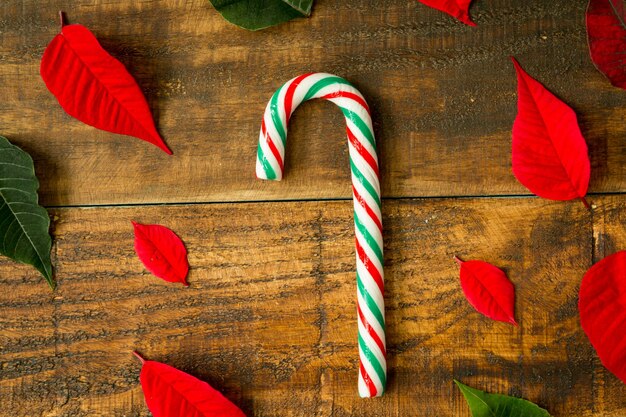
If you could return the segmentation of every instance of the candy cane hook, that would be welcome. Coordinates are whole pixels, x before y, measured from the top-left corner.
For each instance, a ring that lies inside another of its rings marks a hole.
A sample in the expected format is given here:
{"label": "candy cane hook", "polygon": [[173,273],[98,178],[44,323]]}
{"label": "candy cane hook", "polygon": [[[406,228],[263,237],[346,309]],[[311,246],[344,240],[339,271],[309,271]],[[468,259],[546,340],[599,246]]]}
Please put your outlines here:
{"label": "candy cane hook", "polygon": [[378,162],[375,140],[368,105],[359,91],[342,78],[326,73],[303,74],[289,81],[275,92],[266,108],[261,128],[257,153],[256,174],[259,179],[282,180],[284,165],[284,158],[288,121],[293,112],[302,102],[317,98],[326,99],[338,105],[344,114],[347,125],[354,208],[357,283],[358,339],[360,364],[358,384],[360,397],[374,397],[383,395],[386,383],[386,344],[385,339],[383,253],[381,205]]}

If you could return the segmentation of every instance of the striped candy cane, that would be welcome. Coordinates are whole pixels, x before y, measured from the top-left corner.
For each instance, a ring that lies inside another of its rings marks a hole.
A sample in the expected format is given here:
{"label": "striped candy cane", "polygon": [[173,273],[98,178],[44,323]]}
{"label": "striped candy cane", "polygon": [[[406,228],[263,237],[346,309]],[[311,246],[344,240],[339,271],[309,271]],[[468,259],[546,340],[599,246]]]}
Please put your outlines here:
{"label": "striped candy cane", "polygon": [[282,180],[288,121],[293,112],[302,102],[317,98],[327,99],[338,105],[344,114],[347,125],[354,208],[357,283],[358,338],[360,365],[358,388],[361,397],[374,397],[383,395],[386,383],[386,362],[384,300],[383,249],[381,207],[378,164],[375,141],[368,105],[358,90],[340,77],[323,73],[312,73],[299,76],[289,81],[274,93],[266,108],[261,128],[257,153],[256,174],[259,179]]}

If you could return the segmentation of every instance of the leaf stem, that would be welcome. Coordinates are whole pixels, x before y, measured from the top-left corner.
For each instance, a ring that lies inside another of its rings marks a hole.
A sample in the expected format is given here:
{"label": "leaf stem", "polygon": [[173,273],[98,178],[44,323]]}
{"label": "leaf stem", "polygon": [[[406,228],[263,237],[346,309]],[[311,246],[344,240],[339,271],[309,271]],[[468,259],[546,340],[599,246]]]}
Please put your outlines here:
{"label": "leaf stem", "polygon": [[459,257],[455,255],[453,258],[459,265],[460,266],[465,262],[463,261],[459,258]]}
{"label": "leaf stem", "polygon": [[132,351],[133,355],[142,363],[142,366],[145,362],[145,359],[136,351]]}
{"label": "leaf stem", "polygon": [[581,200],[585,207],[590,211],[592,210],[592,207],[590,205],[587,201],[585,197],[584,196],[579,198],[581,199]]}
{"label": "leaf stem", "polygon": [[59,11],[59,19],[61,28],[63,28],[66,24],[65,16],[63,11]]}

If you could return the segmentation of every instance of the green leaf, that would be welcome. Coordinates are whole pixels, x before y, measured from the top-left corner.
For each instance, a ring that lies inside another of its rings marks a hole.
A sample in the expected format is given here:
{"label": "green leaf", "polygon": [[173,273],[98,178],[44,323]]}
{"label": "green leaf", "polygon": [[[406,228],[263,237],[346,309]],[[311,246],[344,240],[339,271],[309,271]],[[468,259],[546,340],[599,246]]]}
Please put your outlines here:
{"label": "green leaf", "polygon": [[51,245],[51,238],[49,234],[50,219],[46,210],[38,204],[38,198],[37,191],[39,183],[35,175],[33,160],[26,152],[13,145],[5,138],[0,135],[0,253],[20,262],[32,265],[41,272],[51,287],[55,286],[52,277],[52,269],[50,257]]}
{"label": "green leaf", "polygon": [[313,0],[209,0],[218,12],[229,22],[246,29],[251,30],[259,30],[299,17],[310,16]]}
{"label": "green leaf", "polygon": [[311,14],[311,10],[313,2],[313,0],[282,0],[286,3],[297,10],[301,13],[306,16],[308,16]]}
{"label": "green leaf", "polygon": [[549,413],[544,409],[527,400],[509,396],[496,394],[489,394],[465,385],[456,380],[454,380],[464,396],[470,408],[473,417],[551,417]]}

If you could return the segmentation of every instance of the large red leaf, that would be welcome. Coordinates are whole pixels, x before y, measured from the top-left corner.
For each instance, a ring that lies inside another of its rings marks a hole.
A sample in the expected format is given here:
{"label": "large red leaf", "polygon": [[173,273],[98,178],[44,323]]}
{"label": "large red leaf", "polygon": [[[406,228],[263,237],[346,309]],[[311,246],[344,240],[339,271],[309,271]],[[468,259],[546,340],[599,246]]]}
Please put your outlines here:
{"label": "large red leaf", "polygon": [[207,383],[168,365],[158,362],[145,360],[136,353],[134,354],[142,361],[140,379],[147,407],[154,417],[246,417],[240,409]]}
{"label": "large red leaf", "polygon": [[504,272],[498,268],[486,262],[474,260],[465,262],[455,257],[460,266],[460,278],[462,289],[468,301],[477,311],[494,320],[505,322],[517,326],[514,315],[515,288]]}
{"label": "large red leaf", "polygon": [[467,25],[476,26],[476,25],[471,19],[469,13],[469,7],[472,0],[418,0],[422,3],[428,6],[444,12],[456,18]]}
{"label": "large red leaf", "polygon": [[172,154],[156,130],[148,104],[137,83],[122,64],[103,49],[93,34],[84,26],[74,24],[62,26],[62,30],[48,45],[43,56],[40,69],[41,75],[49,90],[53,93],[64,110],[70,115],[87,124],[109,132],[133,136],[151,143],[157,146],[167,153]]}
{"label": "large red leaf", "polygon": [[594,347],[604,366],[626,384],[626,251],[619,251],[595,264],[584,274],[579,293],[579,310],[582,327]]}
{"label": "large red leaf", "polygon": [[626,16],[624,4],[624,0],[590,0],[587,9],[586,18],[587,32],[591,57],[595,65],[611,82],[615,86],[626,89]]}
{"label": "large red leaf", "polygon": [[187,286],[186,279],[189,267],[187,259],[187,252],[183,243],[175,233],[166,227],[159,225],[143,225],[132,221],[134,227],[135,241],[135,250],[139,258],[149,271],[158,277],[170,282],[180,282]]}
{"label": "large red leaf", "polygon": [[513,126],[512,139],[512,160],[513,172],[517,179],[532,192],[541,197],[556,200],[567,200],[579,198],[587,205],[584,197],[587,192],[590,175],[590,165],[587,146],[579,128],[576,115],[572,109],[552,94],[541,84],[526,73],[513,58],[518,80],[518,113]]}

